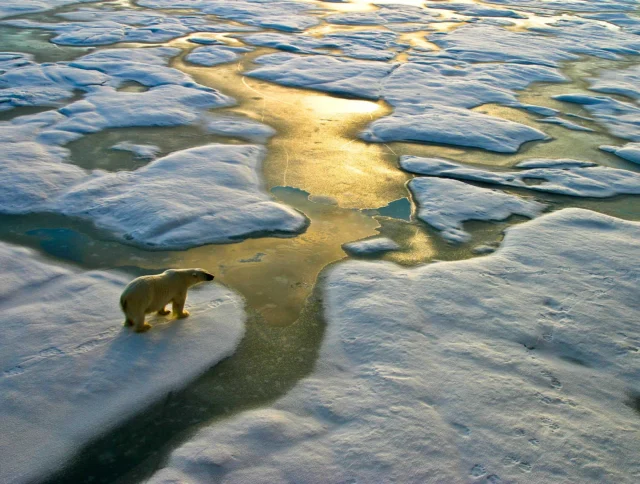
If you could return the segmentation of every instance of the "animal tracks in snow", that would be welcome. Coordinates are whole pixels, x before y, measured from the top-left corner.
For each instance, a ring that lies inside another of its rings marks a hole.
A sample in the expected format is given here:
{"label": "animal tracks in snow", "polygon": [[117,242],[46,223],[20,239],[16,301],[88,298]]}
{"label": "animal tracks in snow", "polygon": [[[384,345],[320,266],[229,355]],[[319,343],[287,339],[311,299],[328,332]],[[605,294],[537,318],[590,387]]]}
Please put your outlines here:
{"label": "animal tracks in snow", "polygon": [[120,325],[106,331],[99,333],[93,337],[77,345],[68,345],[61,348],[54,346],[43,349],[31,356],[25,358],[17,365],[3,371],[3,377],[14,377],[22,374],[28,371],[34,366],[48,360],[66,357],[70,357],[91,351],[111,341],[120,331]]}

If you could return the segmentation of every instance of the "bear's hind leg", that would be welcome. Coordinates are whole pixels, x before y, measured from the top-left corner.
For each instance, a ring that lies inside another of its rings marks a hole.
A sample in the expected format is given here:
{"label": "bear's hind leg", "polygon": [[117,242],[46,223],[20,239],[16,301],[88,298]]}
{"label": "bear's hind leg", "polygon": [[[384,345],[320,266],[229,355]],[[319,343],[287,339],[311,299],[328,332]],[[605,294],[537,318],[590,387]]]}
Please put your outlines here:
{"label": "bear's hind leg", "polygon": [[130,319],[127,317],[125,320],[123,325],[129,327],[134,325],[134,322]]}
{"label": "bear's hind leg", "polygon": [[165,308],[167,307],[163,307],[163,308],[157,311],[157,314],[162,316],[166,316],[166,315],[170,314],[170,311]]}
{"label": "bear's hind leg", "polygon": [[184,310],[184,306],[186,301],[186,293],[178,295],[172,300],[172,304],[173,312],[176,316],[176,317],[180,319],[188,317],[190,313],[188,311]]}
{"label": "bear's hind leg", "polygon": [[141,314],[137,314],[136,316],[131,318],[134,323],[136,333],[140,333],[148,331],[151,327],[151,325],[145,322],[145,315],[143,311]]}

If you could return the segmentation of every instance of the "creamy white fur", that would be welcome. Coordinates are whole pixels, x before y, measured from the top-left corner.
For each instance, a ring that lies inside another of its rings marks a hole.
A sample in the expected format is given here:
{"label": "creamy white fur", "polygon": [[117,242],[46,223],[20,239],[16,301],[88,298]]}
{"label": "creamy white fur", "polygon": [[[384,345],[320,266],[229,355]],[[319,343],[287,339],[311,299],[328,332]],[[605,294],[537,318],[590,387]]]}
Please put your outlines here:
{"label": "creamy white fur", "polygon": [[120,299],[121,307],[126,317],[125,326],[135,326],[136,332],[142,332],[152,328],[145,320],[145,314],[156,312],[161,315],[166,315],[170,312],[164,308],[171,302],[174,315],[178,318],[185,318],[190,314],[184,310],[188,288],[201,282],[213,280],[214,276],[203,269],[171,269],[157,275],[144,276],[136,278],[125,287]]}

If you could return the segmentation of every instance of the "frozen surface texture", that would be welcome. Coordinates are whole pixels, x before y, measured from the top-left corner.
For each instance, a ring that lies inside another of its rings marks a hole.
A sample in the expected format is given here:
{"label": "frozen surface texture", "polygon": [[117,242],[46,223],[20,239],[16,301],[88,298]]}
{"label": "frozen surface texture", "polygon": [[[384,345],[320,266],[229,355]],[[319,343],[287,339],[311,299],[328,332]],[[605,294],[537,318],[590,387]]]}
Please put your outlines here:
{"label": "frozen surface texture", "polygon": [[442,236],[450,242],[458,243],[468,241],[471,235],[462,229],[462,223],[469,220],[499,221],[506,219],[512,215],[519,215],[531,218],[538,216],[545,208],[544,204],[531,200],[526,200],[516,196],[507,194],[501,191],[476,187],[460,181],[447,179],[421,177],[412,179],[408,185],[419,208],[416,217],[441,231]]}
{"label": "frozen surface texture", "polygon": [[194,64],[205,66],[214,66],[220,64],[234,61],[239,59],[242,53],[249,51],[251,49],[239,47],[211,46],[205,46],[203,47],[199,47],[190,52],[185,59]]}
{"label": "frozen surface texture", "polygon": [[381,95],[381,81],[393,70],[394,66],[383,62],[356,61],[321,55],[311,56],[303,56],[287,53],[279,53],[259,57],[255,62],[262,65],[247,74],[251,76],[284,85],[318,90],[336,94],[350,95],[370,99],[379,99]]}
{"label": "frozen surface texture", "polygon": [[602,124],[615,136],[631,141],[640,141],[640,107],[636,103],[620,101],[606,96],[592,96],[581,94],[563,94],[552,97],[556,100],[583,105],[586,110],[590,112],[595,119]]}
{"label": "frozen surface texture", "polygon": [[554,66],[558,66],[560,62],[568,60],[577,60],[581,53],[611,59],[621,58],[622,54],[640,54],[640,37],[620,31],[615,31],[597,23],[589,21],[559,21],[551,26],[535,29],[537,32],[517,32],[509,31],[499,26],[480,24],[465,25],[450,32],[439,32],[430,35],[428,39],[444,49],[436,55],[472,62],[510,62]]}
{"label": "frozen surface texture", "polygon": [[386,237],[374,237],[376,238],[367,239],[360,241],[352,242],[342,245],[343,249],[348,253],[352,255],[363,256],[380,254],[386,252],[397,250],[401,247],[396,242]]}
{"label": "frozen surface texture", "polygon": [[319,38],[308,35],[290,35],[278,33],[262,33],[243,36],[244,41],[253,45],[265,47],[270,47],[289,52],[304,54],[329,54],[332,49],[339,49],[342,55],[359,59],[384,61],[393,59],[398,52],[403,50],[409,45],[396,43],[397,34],[391,32],[379,31],[356,31],[352,32],[340,32],[329,34],[323,37]]}
{"label": "frozen surface texture", "polygon": [[516,165],[519,171],[491,171],[470,167],[444,159],[409,156],[401,156],[399,165],[407,171],[423,175],[486,183],[509,187],[526,188],[530,190],[582,197],[604,198],[624,194],[640,194],[640,174],[631,171],[600,166],[594,166],[590,163],[573,160],[527,160]]}
{"label": "frozen surface texture", "polygon": [[640,164],[640,143],[628,143],[621,147],[606,145],[600,146],[600,149],[604,151],[611,152],[618,156],[631,162]]}
{"label": "frozen surface texture", "polygon": [[87,219],[118,237],[139,245],[178,249],[212,243],[228,242],[254,235],[269,234],[293,235],[304,230],[307,223],[306,217],[285,205],[273,201],[263,188],[259,175],[260,166],[265,153],[264,148],[253,145],[227,145],[213,144],[177,152],[157,160],[134,172],[105,174],[76,185],[52,203],[54,210],[65,214]]}
{"label": "frozen surface texture", "polygon": [[0,411],[4,429],[0,436],[0,482],[33,482],[57,468],[85,443],[130,417],[145,406],[162,398],[169,392],[183,387],[213,365],[232,354],[243,335],[245,318],[242,299],[225,287],[210,283],[190,290],[187,305],[192,315],[188,319],[171,321],[167,318],[155,318],[151,332],[141,335],[124,328],[118,297],[130,278],[118,272],[84,271],[51,263],[28,250],[0,242],[0,264],[3,274],[0,290],[2,344],[0,348]]}
{"label": "frozen surface texture", "polygon": [[299,2],[291,0],[236,0],[232,1],[224,0],[140,0],[137,5],[159,9],[168,8],[179,8],[194,9],[206,14],[210,14],[225,19],[237,21],[247,25],[290,32],[301,31],[314,26],[320,23],[319,18],[310,14],[310,10],[320,8],[312,2]]}
{"label": "frozen surface texture", "polygon": [[408,141],[419,141],[481,148],[492,151],[506,153],[515,153],[523,143],[548,138],[543,132],[531,127],[499,118],[486,115],[465,109],[449,107],[441,105],[411,105],[407,104],[395,110],[393,114],[373,122],[359,136],[366,141],[386,142],[399,140]]}
{"label": "frozen surface texture", "polygon": [[585,210],[567,209],[509,229],[502,247],[495,253],[478,259],[405,268],[389,263],[352,261],[331,268],[325,284],[327,327],[316,371],[271,407],[247,412],[205,429],[174,451],[167,465],[150,480],[154,483],[223,481],[228,482],[530,482],[635,483],[640,467],[638,463],[640,420],[632,402],[638,398],[640,369],[637,330],[640,226]]}

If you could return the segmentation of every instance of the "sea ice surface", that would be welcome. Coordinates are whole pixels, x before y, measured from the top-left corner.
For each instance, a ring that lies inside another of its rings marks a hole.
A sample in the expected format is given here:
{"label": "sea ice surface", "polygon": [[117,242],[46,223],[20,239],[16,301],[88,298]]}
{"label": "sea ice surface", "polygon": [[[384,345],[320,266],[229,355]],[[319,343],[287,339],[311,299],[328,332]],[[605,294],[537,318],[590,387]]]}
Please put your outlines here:
{"label": "sea ice surface", "polygon": [[636,394],[640,365],[636,327],[638,309],[637,286],[640,275],[640,225],[584,210],[566,209],[508,229],[502,248],[487,257],[406,268],[387,262],[350,261],[331,267],[324,282],[326,329],[317,365],[313,373],[270,407],[247,411],[201,430],[173,452],[165,467],[152,476],[151,483],[256,482],[476,482],[559,482],[563,481],[635,483],[638,470],[640,420],[630,400]]}
{"label": "sea ice surface", "polygon": [[471,236],[462,227],[463,222],[471,220],[496,221],[504,220],[513,215],[518,215],[533,218],[541,214],[545,208],[544,204],[505,193],[501,191],[477,187],[461,181],[432,177],[419,177],[411,180],[408,185],[418,206],[417,217],[426,223],[439,230],[443,238],[450,242],[458,243],[470,240]]}
{"label": "sea ice surface", "polygon": [[362,256],[379,254],[400,249],[400,247],[396,242],[389,238],[385,237],[377,237],[348,243],[343,245],[342,248],[349,254]]}
{"label": "sea ice surface", "polygon": [[473,168],[448,160],[437,158],[427,158],[407,155],[400,158],[400,166],[409,172],[424,175],[493,184],[508,187],[526,188],[530,190],[582,197],[605,198],[625,194],[640,194],[640,174],[632,171],[600,166],[575,160],[527,160],[516,165],[517,171],[491,171],[479,168]]}
{"label": "sea ice surface", "polygon": [[242,298],[223,286],[211,283],[190,290],[187,305],[192,315],[187,319],[174,321],[159,317],[154,320],[152,330],[141,336],[124,327],[118,298],[130,277],[116,271],[85,271],[49,261],[30,250],[0,242],[0,265],[3,269],[0,297],[3,343],[0,347],[0,411],[4,429],[0,436],[0,482],[33,482],[42,478],[68,460],[84,444],[132,416],[145,406],[186,385],[206,370],[234,352],[244,333],[245,316]]}
{"label": "sea ice surface", "polygon": [[626,145],[619,147],[618,146],[604,145],[599,147],[601,150],[613,153],[617,156],[626,160],[636,163],[640,164],[640,143],[627,143]]}

